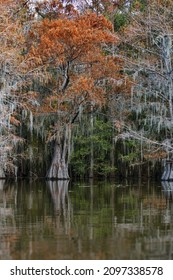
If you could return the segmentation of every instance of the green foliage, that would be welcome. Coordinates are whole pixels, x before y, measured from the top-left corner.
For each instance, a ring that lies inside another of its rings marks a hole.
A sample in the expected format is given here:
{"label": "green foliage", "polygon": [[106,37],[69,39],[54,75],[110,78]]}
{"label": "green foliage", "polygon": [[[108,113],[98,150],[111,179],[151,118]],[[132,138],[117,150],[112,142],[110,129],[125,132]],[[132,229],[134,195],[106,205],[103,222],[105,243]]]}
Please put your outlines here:
{"label": "green foliage", "polygon": [[110,162],[108,161],[106,162],[101,162],[97,164],[94,165],[94,171],[98,174],[96,175],[104,176],[108,176],[116,171],[117,169],[116,167],[110,166]]}
{"label": "green foliage", "polygon": [[140,145],[138,141],[132,140],[127,140],[123,142],[121,140],[119,144],[118,142],[116,148],[117,152],[117,156],[118,160],[122,162],[123,163],[127,163],[129,165],[133,163],[136,163],[140,161],[141,160],[141,156]]}
{"label": "green foliage", "polygon": [[115,15],[114,24],[114,30],[117,32],[118,31],[128,23],[128,15],[126,14],[118,13]]}
{"label": "green foliage", "polygon": [[133,1],[132,5],[132,9],[136,8],[140,10],[142,12],[144,12],[147,6],[147,0],[137,0]]}
{"label": "green foliage", "polygon": [[[91,155],[91,145],[93,149],[94,161],[93,171],[95,175],[107,176],[111,173],[115,171],[115,168],[111,166],[110,160],[110,156],[112,145],[112,126],[110,122],[96,118],[94,122],[94,126],[92,129],[88,120],[85,121],[85,130],[81,133],[80,128],[74,139],[74,148],[73,153],[71,159],[71,163],[72,169],[76,175],[81,176],[87,176],[89,175]],[[85,134],[87,130],[87,135]]]}
{"label": "green foliage", "polygon": [[121,155],[121,160],[124,162],[131,162],[135,161],[138,157],[139,156],[137,152],[131,152],[126,155]]}

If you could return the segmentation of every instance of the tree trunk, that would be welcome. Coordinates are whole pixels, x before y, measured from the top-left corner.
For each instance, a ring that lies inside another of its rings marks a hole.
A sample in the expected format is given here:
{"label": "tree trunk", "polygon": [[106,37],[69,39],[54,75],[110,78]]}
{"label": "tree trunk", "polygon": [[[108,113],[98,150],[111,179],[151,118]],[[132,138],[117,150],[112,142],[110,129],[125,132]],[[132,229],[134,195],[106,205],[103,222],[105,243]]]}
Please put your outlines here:
{"label": "tree trunk", "polygon": [[173,123],[173,107],[172,103],[173,95],[173,90],[172,73],[172,37],[168,34],[163,37],[162,49],[163,47],[163,59],[166,70],[167,76],[167,82],[169,105],[169,109],[170,113],[171,123]]}
{"label": "tree trunk", "polygon": [[115,177],[115,138],[116,134],[115,136],[115,130],[113,125],[112,136],[112,141],[111,150],[110,157],[112,170],[111,175],[111,177]]}
{"label": "tree trunk", "polygon": [[0,183],[0,190],[3,190],[4,188],[4,186],[5,180],[2,180],[1,178]]}
{"label": "tree trunk", "polygon": [[56,140],[55,143],[53,158],[49,170],[48,170],[46,178],[52,180],[67,180],[69,179],[68,166],[70,153],[70,149],[71,141],[70,142],[71,136],[71,129],[70,125],[66,125],[65,128],[64,135],[61,137],[62,136],[58,135]]}
{"label": "tree trunk", "polygon": [[5,174],[3,169],[0,165],[0,179],[4,179],[5,178]]}
{"label": "tree trunk", "polygon": [[162,181],[173,181],[173,162],[172,160],[168,160],[165,162],[164,171],[161,178]]}
{"label": "tree trunk", "polygon": [[91,108],[91,117],[90,121],[91,129],[91,136],[90,151],[90,168],[89,177],[92,178],[93,178],[94,174],[94,152],[93,137],[93,133],[94,123],[93,112],[93,108]]}

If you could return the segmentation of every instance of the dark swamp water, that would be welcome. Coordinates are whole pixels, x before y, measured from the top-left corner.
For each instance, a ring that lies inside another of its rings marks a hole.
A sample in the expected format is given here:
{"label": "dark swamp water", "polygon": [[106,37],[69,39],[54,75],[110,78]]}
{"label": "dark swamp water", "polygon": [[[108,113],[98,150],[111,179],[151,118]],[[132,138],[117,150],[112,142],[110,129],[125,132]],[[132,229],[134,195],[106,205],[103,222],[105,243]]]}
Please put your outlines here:
{"label": "dark swamp water", "polygon": [[0,180],[0,259],[4,260],[9,259],[66,259],[70,260],[83,259],[105,259],[109,260],[114,259],[166,259],[164,260],[173,259],[173,183],[149,182],[143,183],[117,182],[78,183],[37,181],[28,183],[24,181],[10,183]]}

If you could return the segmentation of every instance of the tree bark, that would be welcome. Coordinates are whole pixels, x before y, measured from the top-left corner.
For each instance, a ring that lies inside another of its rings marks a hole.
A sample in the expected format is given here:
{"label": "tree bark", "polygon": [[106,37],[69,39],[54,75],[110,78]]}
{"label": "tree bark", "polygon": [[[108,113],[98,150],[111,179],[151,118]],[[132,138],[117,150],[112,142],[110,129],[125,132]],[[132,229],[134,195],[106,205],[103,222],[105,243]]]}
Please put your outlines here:
{"label": "tree bark", "polygon": [[71,136],[71,129],[70,125],[66,125],[65,128],[65,130],[62,136],[58,135],[56,140],[55,142],[53,158],[51,164],[51,165],[47,173],[46,178],[50,180],[67,180],[69,179],[68,166],[70,153],[70,149],[71,141],[70,142]]}
{"label": "tree bark", "polygon": [[94,123],[93,112],[93,108],[91,108],[91,117],[90,121],[91,127],[91,136],[90,151],[90,168],[89,177],[92,178],[94,177],[94,151],[93,136],[93,131]]}
{"label": "tree bark", "polygon": [[5,174],[3,169],[0,165],[0,179],[4,179],[5,178]]}
{"label": "tree bark", "polygon": [[172,160],[168,160],[165,162],[164,171],[161,178],[162,181],[173,181],[173,162]]}

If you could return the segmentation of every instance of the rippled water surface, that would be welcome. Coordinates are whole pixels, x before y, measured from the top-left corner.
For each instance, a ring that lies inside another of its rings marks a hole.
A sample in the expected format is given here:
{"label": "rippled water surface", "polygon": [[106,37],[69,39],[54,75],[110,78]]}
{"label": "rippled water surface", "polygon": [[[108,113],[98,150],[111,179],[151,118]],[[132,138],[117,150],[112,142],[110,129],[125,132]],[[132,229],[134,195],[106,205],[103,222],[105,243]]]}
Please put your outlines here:
{"label": "rippled water surface", "polygon": [[5,182],[1,180],[0,183],[0,259],[94,259],[173,259],[173,183],[138,183],[120,182],[122,183],[110,182],[70,183],[66,181],[52,182],[37,181],[33,182]]}

